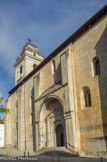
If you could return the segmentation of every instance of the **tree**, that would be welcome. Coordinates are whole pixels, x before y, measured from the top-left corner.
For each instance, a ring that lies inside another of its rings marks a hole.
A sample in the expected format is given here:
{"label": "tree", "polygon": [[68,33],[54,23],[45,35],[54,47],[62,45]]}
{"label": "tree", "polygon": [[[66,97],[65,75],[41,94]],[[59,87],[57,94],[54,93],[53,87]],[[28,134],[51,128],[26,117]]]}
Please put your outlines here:
{"label": "tree", "polygon": [[[0,106],[0,113],[7,113],[8,111],[9,110],[2,105],[1,104]],[[0,105],[2,101],[3,99],[4,98],[0,97]]]}

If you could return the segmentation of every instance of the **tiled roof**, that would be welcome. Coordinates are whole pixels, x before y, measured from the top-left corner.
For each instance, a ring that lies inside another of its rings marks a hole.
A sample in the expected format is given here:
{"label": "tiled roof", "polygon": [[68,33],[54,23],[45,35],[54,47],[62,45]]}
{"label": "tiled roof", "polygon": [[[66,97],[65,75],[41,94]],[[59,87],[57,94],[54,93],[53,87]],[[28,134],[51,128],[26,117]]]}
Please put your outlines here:
{"label": "tiled roof", "polygon": [[0,120],[0,124],[4,124],[4,120]]}

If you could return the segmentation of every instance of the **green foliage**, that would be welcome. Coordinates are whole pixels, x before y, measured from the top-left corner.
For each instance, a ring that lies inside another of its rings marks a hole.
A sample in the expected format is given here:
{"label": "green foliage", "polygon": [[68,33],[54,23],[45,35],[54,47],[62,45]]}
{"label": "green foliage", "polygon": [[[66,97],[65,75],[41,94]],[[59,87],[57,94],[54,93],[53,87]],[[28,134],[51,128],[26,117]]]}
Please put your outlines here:
{"label": "green foliage", "polygon": [[[7,113],[8,111],[8,109],[3,107],[4,106],[0,105],[0,112],[3,113]],[[0,97],[0,104],[2,102],[3,98]]]}
{"label": "green foliage", "polygon": [[0,97],[0,104],[2,102],[3,98]]}
{"label": "green foliage", "polygon": [[8,111],[8,110],[9,109],[0,107],[0,112],[5,113],[9,112]]}

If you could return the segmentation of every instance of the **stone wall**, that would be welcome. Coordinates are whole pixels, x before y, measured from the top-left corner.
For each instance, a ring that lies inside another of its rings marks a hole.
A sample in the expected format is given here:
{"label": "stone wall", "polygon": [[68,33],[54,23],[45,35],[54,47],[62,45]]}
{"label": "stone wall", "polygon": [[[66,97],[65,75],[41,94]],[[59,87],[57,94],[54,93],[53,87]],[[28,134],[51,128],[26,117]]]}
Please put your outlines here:
{"label": "stone wall", "polygon": [[[74,85],[76,101],[75,100],[76,106],[76,120],[77,128],[78,132],[77,137],[79,136],[79,140],[80,140],[77,145],[77,148],[81,151],[88,152],[86,153],[94,154],[94,152],[105,151],[106,151],[106,147],[105,136],[103,129],[103,123],[102,116],[104,120],[104,118],[102,112],[106,106],[106,102],[107,102],[105,98],[106,96],[105,94],[107,85],[106,78],[107,80],[106,74],[107,58],[105,53],[106,49],[106,44],[107,38],[105,34],[106,33],[106,29],[107,17],[104,17],[96,24],[73,43],[73,51],[72,51],[74,58],[74,66],[75,74],[74,72],[75,83]],[[90,88],[92,105],[91,107],[85,107],[84,100],[84,96],[82,96],[84,86],[88,86]],[[97,76],[93,76],[93,70],[92,61],[94,57],[95,57],[98,56],[99,58],[101,71],[101,75]],[[101,39],[101,44],[99,43],[100,41]]]}

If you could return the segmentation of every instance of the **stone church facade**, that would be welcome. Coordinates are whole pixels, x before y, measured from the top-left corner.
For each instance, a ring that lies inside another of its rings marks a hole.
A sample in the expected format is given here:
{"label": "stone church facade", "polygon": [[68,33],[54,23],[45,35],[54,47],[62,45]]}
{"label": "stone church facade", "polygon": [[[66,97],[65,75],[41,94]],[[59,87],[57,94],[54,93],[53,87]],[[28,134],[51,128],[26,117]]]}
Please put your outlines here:
{"label": "stone church facade", "polygon": [[31,150],[38,151],[44,148],[49,148],[64,147],[72,151],[76,151],[80,154],[89,155],[87,154],[95,155],[107,151],[107,5],[106,5],[83,25],[44,60],[42,54],[38,51],[37,47],[29,43],[25,45],[14,66],[15,68],[15,87],[9,91],[9,96],[6,102],[7,107],[9,110],[5,117],[5,146],[7,147],[16,148],[20,150]]}

